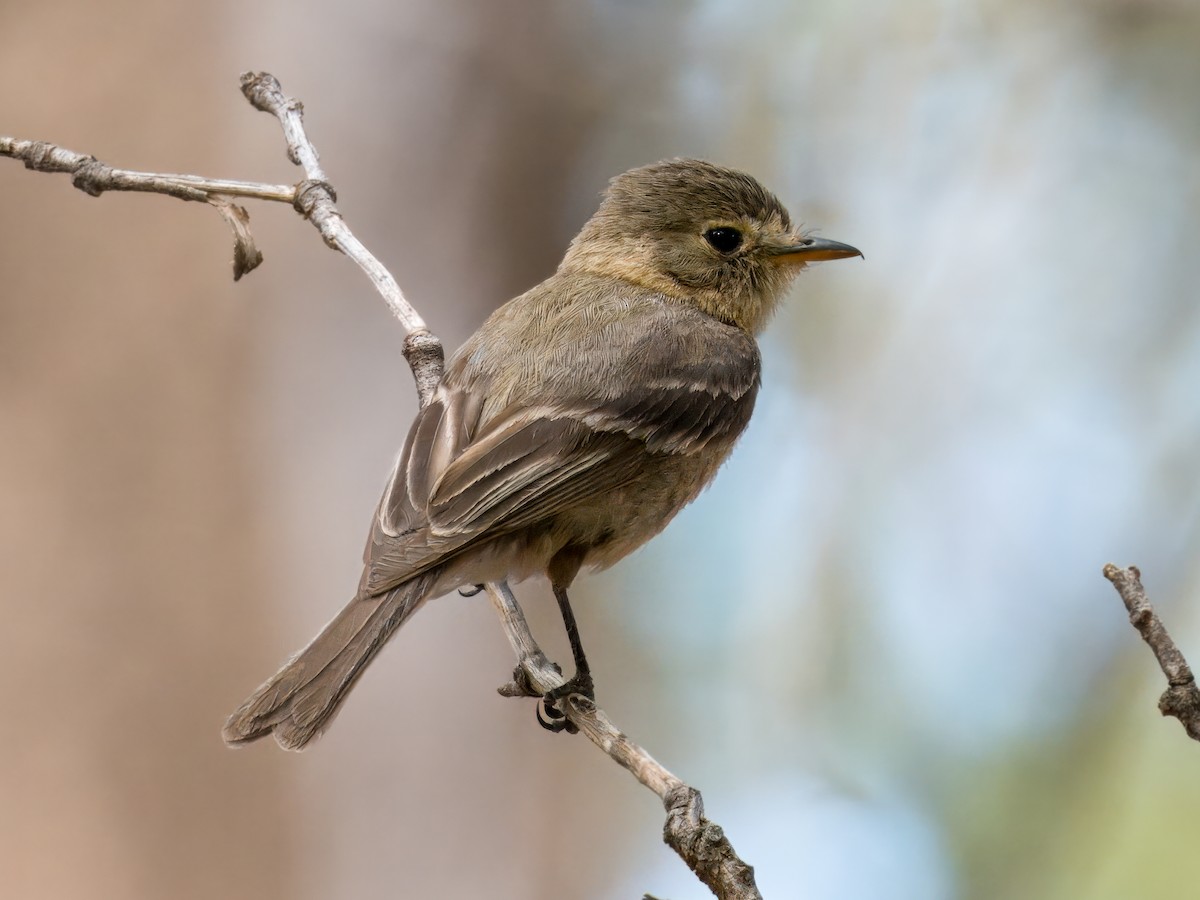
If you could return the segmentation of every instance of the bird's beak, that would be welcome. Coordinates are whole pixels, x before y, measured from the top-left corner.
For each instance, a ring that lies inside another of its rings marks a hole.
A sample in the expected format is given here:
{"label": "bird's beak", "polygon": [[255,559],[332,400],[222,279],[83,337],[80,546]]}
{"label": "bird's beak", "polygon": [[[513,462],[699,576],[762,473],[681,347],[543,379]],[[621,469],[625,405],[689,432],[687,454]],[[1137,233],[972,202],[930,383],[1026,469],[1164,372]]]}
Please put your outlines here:
{"label": "bird's beak", "polygon": [[862,252],[852,246],[832,240],[810,237],[800,237],[769,246],[768,251],[782,262],[801,264],[815,261],[832,260],[854,257],[863,257]]}

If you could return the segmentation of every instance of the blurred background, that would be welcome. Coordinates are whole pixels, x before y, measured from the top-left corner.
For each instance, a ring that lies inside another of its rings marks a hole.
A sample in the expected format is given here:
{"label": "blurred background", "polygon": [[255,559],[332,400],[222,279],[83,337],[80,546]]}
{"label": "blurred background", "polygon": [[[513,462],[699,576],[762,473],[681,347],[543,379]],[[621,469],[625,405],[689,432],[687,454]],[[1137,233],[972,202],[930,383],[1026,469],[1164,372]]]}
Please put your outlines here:
{"label": "blurred background", "polygon": [[[770,898],[1179,898],[1200,881],[1200,750],[1154,708],[1164,681],[1100,567],[1135,562],[1177,641],[1200,664],[1200,303],[1200,6],[1194,0],[737,2],[410,2],[157,4],[72,2],[0,5],[0,133],[54,141],[121,167],[293,182],[276,123],[241,100],[238,73],[265,68],[298,98],[350,225],[390,268],[449,349],[497,305],[549,274],[612,174],[665,156],[702,156],[756,173],[811,228],[864,249],[867,260],[814,266],[764,338],[765,378],[755,422],[715,485],[653,544],[609,573],[581,580],[576,606],[604,705],[616,722],[703,794]],[[0,783],[0,895],[25,898],[578,898],[707,896],[660,839],[659,802],[583,740],[543,733],[530,703],[496,696],[513,660],[485,598],[448,597],[423,609],[369,671],[328,736],[302,756],[265,744],[232,753],[218,739],[223,718],[355,590],[370,513],[416,406],[398,327],[363,276],[284,206],[249,207],[265,266],[235,286],[226,229],[212,210],[159,197],[110,194],[96,200],[5,159],[0,167]],[[567,655],[548,587],[532,581],[518,590],[547,649]]]}

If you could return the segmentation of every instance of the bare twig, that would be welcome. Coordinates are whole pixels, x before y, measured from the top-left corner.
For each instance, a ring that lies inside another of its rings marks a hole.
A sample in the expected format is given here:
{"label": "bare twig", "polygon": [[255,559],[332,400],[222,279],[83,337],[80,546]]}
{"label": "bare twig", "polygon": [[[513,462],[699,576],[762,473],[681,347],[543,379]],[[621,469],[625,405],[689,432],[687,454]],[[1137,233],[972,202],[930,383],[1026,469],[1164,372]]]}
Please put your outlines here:
{"label": "bare twig", "polygon": [[289,159],[304,170],[306,179],[296,186],[293,207],[316,226],[328,245],[341,251],[363,269],[407,332],[404,354],[412,369],[422,407],[428,404],[441,378],[444,355],[440,341],[429,332],[422,318],[406,299],[392,275],[352,233],[336,207],[336,193],[326,178],[315,147],[308,138],[303,123],[303,106],[299,101],[284,94],[278,81],[272,74],[247,72],[242,75],[240,81],[243,94],[255,108],[274,115],[280,123],[287,143]]}
{"label": "bare twig", "polygon": [[0,155],[22,160],[29,169],[42,172],[71,174],[73,186],[96,198],[106,191],[134,191],[158,193],[184,200],[205,202],[215,207],[230,226],[235,240],[234,267],[235,281],[262,263],[262,254],[257,250],[248,227],[248,212],[231,201],[231,196],[291,203],[295,194],[294,187],[230,180],[211,179],[190,175],[147,173],[110,167],[93,157],[40,141],[29,141],[0,136]]}
{"label": "bare twig", "polygon": [[441,346],[434,346],[423,319],[405,298],[394,278],[351,232],[336,207],[336,193],[325,177],[316,149],[303,130],[302,103],[284,95],[278,81],[269,73],[246,73],[241,76],[242,92],[255,108],[275,115],[284,130],[289,159],[303,168],[306,178],[295,186],[203,178],[198,176],[139,172],[110,167],[91,156],[39,141],[26,141],[0,135],[0,155],[20,159],[34,171],[71,173],[74,186],[95,197],[109,190],[159,193],[185,200],[215,204],[232,227],[235,238],[235,279],[258,265],[262,258],[250,239],[245,210],[238,208],[231,219],[228,196],[288,203],[315,225],[328,245],[350,257],[365,272],[411,339],[404,347],[424,401],[440,379]]}
{"label": "bare twig", "polygon": [[1154,653],[1169,685],[1159,700],[1159,709],[1163,715],[1178,718],[1192,740],[1200,741],[1200,689],[1187,662],[1149,602],[1137,567],[1120,568],[1110,563],[1104,567],[1103,574],[1116,588],[1127,608],[1131,622]]}
{"label": "bare twig", "polygon": [[425,329],[425,322],[407,301],[395,280],[387,270],[358,240],[346,225],[336,206],[336,195],[321,166],[316,148],[308,138],[303,125],[303,104],[285,95],[277,79],[268,73],[244,73],[241,77],[242,92],[255,108],[275,116],[282,127],[287,144],[289,159],[304,170],[306,180],[297,185],[294,201],[295,208],[316,226],[327,243],[352,259],[364,270],[395,315],[409,333]]}
{"label": "bare twig", "polygon": [[82,154],[42,141],[30,141],[0,136],[0,155],[22,160],[29,169],[42,172],[71,174],[74,186],[95,197],[106,191],[138,191],[164,194],[186,200],[207,202],[212,194],[290,203],[294,202],[295,188],[289,185],[276,185],[230,180],[211,179],[192,175],[147,173],[109,167],[89,155]]}
{"label": "bare twig", "polygon": [[[698,877],[722,900],[761,900],[751,867],[739,858],[721,828],[704,817],[702,795],[669,771],[616,727],[604,712],[588,699],[572,693],[560,703],[562,710],[577,729],[661,799],[667,812],[663,834],[664,840],[687,864]],[[565,683],[565,679],[539,648],[507,583],[485,585],[519,663],[513,682],[499,689],[504,696],[542,695]]]}
{"label": "bare twig", "polygon": [[[318,153],[303,129],[302,104],[284,94],[277,80],[267,73],[245,73],[241,79],[242,92],[255,108],[275,115],[284,130],[289,159],[303,168],[306,178],[294,187],[202,178],[197,176],[144,173],[112,168],[91,157],[42,142],[0,137],[0,155],[23,160],[28,168],[38,171],[71,173],[74,185],[95,197],[107,190],[152,192],[215,205],[235,233],[235,278],[262,261],[250,238],[247,213],[228,198],[239,197],[289,203],[316,226],[328,245],[343,252],[363,269],[407,331],[403,353],[411,366],[422,408],[430,402],[441,381],[444,348],[403,295],[393,277],[349,230],[336,207],[336,195],[320,166]],[[738,858],[721,828],[705,818],[701,794],[675,776],[616,728],[603,711],[582,696],[572,695],[559,702],[558,708],[575,727],[661,799],[667,812],[663,838],[721,900],[761,900],[751,867]],[[505,582],[486,586],[518,661],[513,682],[500,689],[506,696],[540,696],[564,683],[562,676],[537,645],[519,606]]]}

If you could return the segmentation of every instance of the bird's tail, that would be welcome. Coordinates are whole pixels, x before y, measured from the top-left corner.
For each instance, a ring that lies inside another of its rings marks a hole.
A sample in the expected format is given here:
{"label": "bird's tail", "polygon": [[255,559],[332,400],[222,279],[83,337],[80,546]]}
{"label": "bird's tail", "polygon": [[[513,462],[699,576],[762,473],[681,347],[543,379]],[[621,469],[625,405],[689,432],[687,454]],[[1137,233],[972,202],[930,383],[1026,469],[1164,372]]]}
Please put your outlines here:
{"label": "bird's tail", "polygon": [[354,599],[330,622],[312,642],[284,665],[229,717],[223,728],[223,738],[229,745],[241,745],[273,733],[277,742],[285,749],[299,750],[322,733],[332,720],[355,681],[394,632],[421,604],[433,587],[438,570],[424,573],[385,593],[372,597]]}

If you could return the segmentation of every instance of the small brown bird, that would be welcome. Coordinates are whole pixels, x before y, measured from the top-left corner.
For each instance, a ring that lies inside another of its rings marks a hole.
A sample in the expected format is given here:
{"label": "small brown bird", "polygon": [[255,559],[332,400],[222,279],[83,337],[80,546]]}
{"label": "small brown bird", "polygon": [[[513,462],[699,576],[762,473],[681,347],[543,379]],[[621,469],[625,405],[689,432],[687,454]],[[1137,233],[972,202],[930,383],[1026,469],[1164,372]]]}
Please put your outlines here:
{"label": "small brown bird", "polygon": [[754,335],[765,325],[790,282],[808,262],[862,256],[854,247],[797,233],[779,200],[748,175],[698,160],[670,160],[629,171],[613,179],[596,214],[583,226],[554,276],[498,309],[450,360],[432,402],[417,416],[373,521],[358,593],[315,639],[254,693],[227,721],[222,735],[232,745],[271,734],[286,749],[301,749],[324,730],[361,673],[391,635],[425,600],[463,586],[546,573],[560,606],[576,665],[575,677],[546,698],[548,705],[572,692],[592,697],[592,682],[566,593],[582,566],[608,567],[657,534],[713,477],[749,421],[760,381],[760,354]]}

